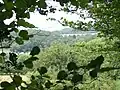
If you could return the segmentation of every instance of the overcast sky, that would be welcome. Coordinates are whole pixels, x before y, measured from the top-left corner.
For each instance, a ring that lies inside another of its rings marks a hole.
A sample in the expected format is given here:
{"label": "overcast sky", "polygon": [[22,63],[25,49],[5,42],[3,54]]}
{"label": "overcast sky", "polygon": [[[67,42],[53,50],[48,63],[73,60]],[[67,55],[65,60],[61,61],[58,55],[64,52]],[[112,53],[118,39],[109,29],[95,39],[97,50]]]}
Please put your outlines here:
{"label": "overcast sky", "polygon": [[31,13],[30,15],[30,19],[28,21],[41,29],[50,30],[50,31],[59,30],[65,28],[65,27],[60,24],[60,23],[56,21],[46,20],[46,19],[50,17],[55,18],[58,20],[60,20],[61,17],[64,17],[70,20],[76,20],[79,18],[75,15],[73,15],[67,14],[63,12],[58,12],[57,10],[57,12],[53,14],[53,13],[48,14],[48,16],[40,15],[39,12]]}

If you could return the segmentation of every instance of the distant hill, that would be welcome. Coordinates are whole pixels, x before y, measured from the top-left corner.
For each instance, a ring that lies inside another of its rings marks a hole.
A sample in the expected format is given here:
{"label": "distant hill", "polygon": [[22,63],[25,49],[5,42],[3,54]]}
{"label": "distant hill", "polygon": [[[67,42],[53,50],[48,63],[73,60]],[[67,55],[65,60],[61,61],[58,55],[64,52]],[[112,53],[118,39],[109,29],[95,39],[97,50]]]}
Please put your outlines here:
{"label": "distant hill", "polygon": [[64,29],[63,29],[59,31],[55,31],[52,33],[65,34],[89,34],[94,35],[92,34],[97,34],[97,32],[92,30],[88,31],[83,31],[71,28],[66,28]]}
{"label": "distant hill", "polygon": [[29,34],[33,34],[34,36],[27,41],[22,45],[13,44],[13,47],[10,49],[13,51],[19,52],[23,52],[30,51],[34,46],[38,46],[43,49],[50,46],[51,44],[55,42],[60,43],[71,44],[69,45],[76,43],[74,42],[84,41],[88,41],[96,37],[97,32],[93,31],[85,31],[75,30],[71,28],[67,28],[63,29],[59,31],[52,31],[54,32],[40,30],[36,30],[30,29],[28,30]]}
{"label": "distant hill", "polygon": [[97,32],[93,30],[87,31],[83,31],[71,28],[64,28],[64,29],[57,31],[51,31],[53,32],[47,31],[42,30],[36,29],[37,30],[31,29],[27,31],[31,34],[39,33],[40,35],[40,33],[43,34],[43,33],[48,34],[82,34],[89,33],[87,34],[93,33],[97,33]]}

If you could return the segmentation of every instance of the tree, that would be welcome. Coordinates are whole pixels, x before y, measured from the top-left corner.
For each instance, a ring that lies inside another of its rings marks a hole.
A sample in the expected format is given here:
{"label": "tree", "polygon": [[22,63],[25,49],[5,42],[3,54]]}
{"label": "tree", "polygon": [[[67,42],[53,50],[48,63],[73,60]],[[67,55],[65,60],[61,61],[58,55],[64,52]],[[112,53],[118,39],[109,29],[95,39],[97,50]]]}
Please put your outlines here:
{"label": "tree", "polygon": [[[93,18],[94,22],[92,24],[91,20],[89,23],[85,23],[81,21],[77,20],[79,21],[75,23],[73,22],[67,22],[65,18],[63,24],[66,24],[70,26],[76,26],[81,29],[86,30],[85,28],[89,28],[92,27],[96,30],[101,31],[99,32],[104,33],[105,36],[114,36],[119,38],[119,17],[119,1],[113,0],[114,1],[108,0],[85,0],[83,1],[79,0],[55,0],[58,2],[63,6],[66,7],[62,10],[68,9],[67,11],[74,13],[76,13],[80,15],[80,17],[86,18]],[[47,12],[55,11],[56,9],[52,8],[54,7],[49,7],[46,12],[47,4],[45,1],[46,0],[33,0],[35,1],[29,0],[20,0],[22,1],[16,0],[3,0],[3,3],[0,3],[1,7],[0,20],[1,18],[0,24],[1,28],[0,33],[1,38],[0,43],[1,41],[1,47],[7,47],[3,45],[3,41],[7,40],[8,41],[14,40],[19,44],[23,44],[24,42],[22,41],[27,40],[31,37],[30,36],[27,31],[24,30],[20,31],[16,28],[20,26],[21,26],[29,28],[35,28],[35,26],[25,21],[24,18],[30,18],[30,12],[34,12],[37,9],[43,16]],[[16,19],[13,21],[8,25],[7,26],[4,22],[4,20],[9,19],[14,15],[12,14],[16,14]],[[83,14],[81,17],[81,13],[76,11],[80,9],[87,11],[88,13],[87,17],[85,17]],[[20,36],[16,37],[15,37],[9,34],[13,31],[20,34],[17,34]],[[74,10],[69,10],[71,6],[75,6]],[[8,44],[6,45],[10,46],[12,42],[7,42]],[[70,4],[70,5],[68,4],[69,2]]]}
{"label": "tree", "polygon": [[[6,45],[10,46],[13,41],[14,41],[20,45],[24,43],[25,40],[29,40],[30,36],[27,30],[18,30],[18,27],[21,26],[28,28],[35,28],[35,26],[29,23],[24,20],[26,18],[30,18],[30,12],[34,12],[35,8],[36,9],[40,12],[39,13],[43,15],[47,15],[47,12],[54,12],[54,10],[56,10],[51,7],[47,10],[46,11],[47,5],[45,0],[1,0],[4,1],[0,3],[0,45],[2,49],[7,47],[6,46]],[[57,77],[55,84],[51,83],[49,79],[47,80],[43,78],[47,77],[44,75],[48,72],[46,67],[41,67],[36,70],[39,72],[39,77],[36,77],[32,76],[31,78],[31,82],[30,84],[26,84],[18,74],[13,76],[10,73],[10,77],[11,77],[13,81],[9,83],[10,82],[2,82],[1,85],[2,89],[0,90],[34,90],[42,90],[45,88],[49,89],[53,84],[53,86],[61,82],[64,86],[63,90],[66,90],[70,88],[76,90],[80,89],[77,86],[78,83],[82,83],[84,74],[78,74],[80,73],[76,71],[79,69],[85,69],[89,72],[89,76],[93,77],[91,78],[96,78],[99,72],[102,72],[111,70],[116,69],[120,69],[118,68],[107,68],[101,68],[102,63],[103,65],[104,57],[101,55],[94,60],[90,61],[90,63],[84,66],[82,66],[78,67],[74,62],[69,62],[67,65],[67,70],[62,70],[58,72]],[[106,2],[98,0],[94,1],[89,0],[94,3],[92,5],[88,5],[89,1],[87,0],[60,0],[55,0],[60,3],[61,6],[67,5],[69,12],[69,7],[67,3],[71,2],[69,3],[72,5],[77,7],[75,7],[76,9],[71,12],[75,11],[80,8],[84,9],[89,11],[91,16],[94,18],[95,22],[94,26],[98,27],[100,25],[101,31],[106,35],[110,35],[117,36],[119,39],[119,35],[116,34],[119,33],[119,11],[119,1],[117,0],[111,2],[107,0]],[[4,61],[4,62],[1,67],[2,69],[6,69],[7,72],[11,73],[11,70],[22,70],[24,66],[30,69],[33,67],[33,62],[37,60],[38,59],[35,55],[39,54],[40,50],[38,46],[34,46],[30,53],[30,58],[29,58],[23,62],[18,62],[17,59],[18,59],[17,54],[9,52],[9,60],[5,60],[5,54],[4,52],[0,53],[3,58],[0,59]],[[16,17],[14,21],[13,21],[8,25],[4,24],[4,20],[9,19],[14,15],[12,14],[16,14]],[[72,86],[68,87],[69,86],[64,85],[64,80],[68,80],[72,83]],[[86,23],[81,22],[76,25],[78,25],[83,28],[87,26]],[[11,34],[11,32],[15,32],[19,35],[15,37]],[[28,86],[26,87],[21,86],[22,82]],[[73,76],[69,79],[68,78],[71,74]],[[8,44],[3,44],[6,40]],[[73,22],[68,23],[71,25]],[[109,12],[113,12],[111,13],[109,15]],[[115,32],[112,30],[116,30]],[[65,25],[67,22],[66,20]],[[112,26],[112,28],[109,27]],[[108,12],[107,14],[105,13]],[[110,20],[108,19],[111,18]],[[102,62],[97,62],[100,61]],[[39,82],[40,79],[40,84]]]}
{"label": "tree", "polygon": [[[62,18],[61,17],[62,21],[59,21],[61,24],[70,26],[71,27],[76,28],[82,30],[91,30],[89,29],[93,28],[101,33],[100,36],[111,37],[109,38],[115,37],[120,38],[120,35],[117,33],[120,33],[120,29],[119,31],[120,25],[120,21],[119,23],[120,15],[119,13],[120,9],[119,5],[120,1],[118,0],[83,0],[85,1],[81,0],[57,0],[55,1],[60,2],[61,5],[65,7],[62,10],[69,13],[74,13],[78,15],[79,15],[79,17],[83,19],[81,22],[81,19],[76,22],[67,20],[68,19]],[[83,21],[87,19],[90,19],[90,21],[88,22]],[[71,7],[72,7],[75,6],[72,10]],[[52,19],[50,20],[54,20],[56,19]]]}

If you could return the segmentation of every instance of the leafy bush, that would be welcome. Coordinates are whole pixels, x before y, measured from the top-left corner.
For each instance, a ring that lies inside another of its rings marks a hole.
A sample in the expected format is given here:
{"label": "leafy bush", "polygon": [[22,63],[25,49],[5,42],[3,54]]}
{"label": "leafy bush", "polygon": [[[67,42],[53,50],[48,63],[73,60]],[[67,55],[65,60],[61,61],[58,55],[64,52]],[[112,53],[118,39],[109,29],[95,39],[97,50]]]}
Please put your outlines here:
{"label": "leafy bush", "polygon": [[[86,65],[92,60],[93,60],[99,56],[102,55],[104,56],[105,60],[101,67],[105,68],[106,67],[118,67],[118,70],[114,70],[114,69],[109,71],[108,69],[111,69],[109,68],[107,69],[108,71],[107,73],[101,73],[97,75],[100,77],[101,86],[102,84],[101,88],[107,88],[109,85],[114,88],[114,80],[112,79],[116,79],[119,78],[119,64],[118,66],[119,58],[119,51],[116,51],[113,46],[115,45],[117,39],[110,41],[104,38],[97,38],[99,39],[95,39],[88,42],[78,42],[75,44],[71,46],[63,44],[54,44],[49,48],[46,49],[38,55],[39,59],[39,60],[35,62],[35,66],[41,67],[40,66],[44,65],[49,68],[49,72],[55,72],[56,70],[56,74],[59,70],[65,69],[67,64],[72,61],[76,62],[78,66]],[[84,86],[87,88],[91,88],[92,85],[93,87],[93,89],[95,89],[94,85],[95,84],[97,85],[96,81],[97,82],[99,82],[99,80],[96,80],[92,83],[90,83],[90,87]],[[84,79],[88,79],[88,82],[92,81],[91,80],[87,75],[85,75]],[[52,75],[54,76],[50,75],[55,79],[55,77],[53,77],[57,74]],[[107,77],[112,78],[106,80]],[[58,68],[58,67],[62,67],[63,68]],[[106,82],[104,81],[105,79],[106,81]],[[107,85],[104,85],[105,83]],[[59,56],[60,58],[57,57]],[[99,83],[98,85],[99,86]],[[97,90],[97,87],[96,89]]]}

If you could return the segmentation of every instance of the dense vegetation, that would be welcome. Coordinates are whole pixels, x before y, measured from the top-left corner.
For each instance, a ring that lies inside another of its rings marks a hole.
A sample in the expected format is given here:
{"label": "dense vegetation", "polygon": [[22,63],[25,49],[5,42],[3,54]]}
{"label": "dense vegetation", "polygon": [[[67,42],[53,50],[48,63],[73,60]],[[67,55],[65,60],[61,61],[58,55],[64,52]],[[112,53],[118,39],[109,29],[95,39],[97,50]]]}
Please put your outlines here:
{"label": "dense vegetation", "polygon": [[[119,78],[119,58],[120,60],[119,54],[119,50],[120,46],[119,39],[120,39],[119,32],[120,23],[119,22],[120,16],[119,12],[120,10],[119,6],[120,0],[52,0],[60,3],[61,7],[60,11],[63,10],[69,13],[77,13],[80,17],[85,19],[88,18],[92,18],[92,20],[88,22],[80,21],[78,20],[77,22],[71,21],[61,18],[62,22],[58,21],[63,25],[67,25],[73,28],[76,28],[80,30],[91,30],[92,27],[99,32],[99,36],[103,37],[105,38],[97,38],[89,42],[85,41],[84,42],[80,41],[75,44],[76,39],[72,43],[67,43],[64,41],[60,43],[54,42],[56,43],[50,44],[51,42],[46,45],[50,46],[43,49],[42,51],[41,46],[41,41],[33,42],[35,44],[28,44],[28,54],[23,56],[15,52],[9,52],[9,56],[5,51],[4,53],[4,48],[10,48],[15,42],[20,45],[24,44],[26,41],[33,41],[32,38],[35,35],[26,30],[17,30],[20,26],[28,28],[36,28],[35,26],[25,21],[25,18],[30,18],[30,12],[34,12],[36,9],[42,15],[46,15],[49,13],[55,13],[56,10],[57,9],[51,6],[48,6],[46,0],[1,0],[4,2],[0,2],[0,48],[2,49],[2,53],[0,55],[0,59],[1,63],[0,65],[1,71],[5,72],[11,76],[12,82],[6,81],[0,82],[1,90],[82,90],[106,90],[104,89],[111,90],[116,90],[116,82]],[[29,71],[31,74],[33,71],[33,75],[29,75],[30,77],[30,83],[28,83],[22,79],[22,77],[18,74],[25,74]],[[3,21],[11,18],[16,13],[15,19],[7,25]],[[85,17],[82,11],[86,11],[88,15]],[[68,36],[67,41],[72,41]],[[50,18],[51,20],[55,20],[54,18]],[[52,40],[54,38],[48,37]],[[71,6],[73,8],[71,11]],[[75,35],[73,38],[76,38]],[[25,53],[27,50],[24,50]]]}
{"label": "dense vegetation", "polygon": [[[120,54],[119,51],[115,50],[114,45],[118,45],[115,43],[119,41],[116,39],[110,41],[109,39],[101,38],[97,38],[87,42],[83,41],[79,42],[77,42],[72,45],[61,43],[55,43],[50,46],[43,51],[38,55],[36,56],[40,59],[36,61],[35,60],[33,68],[31,74],[32,72],[34,76],[38,76],[39,75],[37,71],[36,73],[36,69],[42,67],[40,66],[44,66],[48,68],[48,71],[46,75],[48,75],[52,78],[51,79],[52,82],[56,80],[57,78],[57,74],[59,71],[60,70],[64,70],[68,67],[66,67],[69,62],[73,62],[77,63],[78,66],[86,66],[90,61],[95,59],[96,58],[101,55],[103,55],[105,60],[101,67],[102,68],[104,68],[103,71],[101,70],[96,79],[89,78],[89,76],[88,72],[84,74],[84,78],[82,86],[78,88],[85,90],[91,88],[89,89],[96,90],[104,90],[106,89],[111,90],[116,90],[116,83],[118,83],[114,80],[118,80],[120,71],[119,68],[120,68],[118,63],[120,58],[119,55]],[[23,61],[28,58],[29,55],[28,54],[26,55],[20,55],[19,59],[17,60]],[[55,90],[59,88],[61,90],[62,90],[63,85],[53,87],[55,88]],[[83,74],[83,70],[81,68],[82,72],[78,72]],[[103,72],[106,71],[108,72]],[[69,86],[69,83],[68,84]]]}

